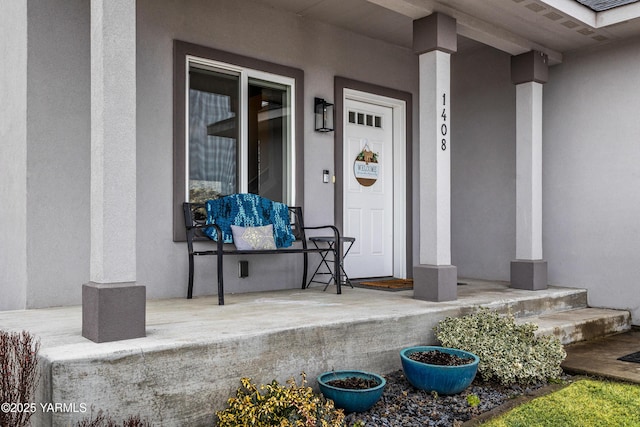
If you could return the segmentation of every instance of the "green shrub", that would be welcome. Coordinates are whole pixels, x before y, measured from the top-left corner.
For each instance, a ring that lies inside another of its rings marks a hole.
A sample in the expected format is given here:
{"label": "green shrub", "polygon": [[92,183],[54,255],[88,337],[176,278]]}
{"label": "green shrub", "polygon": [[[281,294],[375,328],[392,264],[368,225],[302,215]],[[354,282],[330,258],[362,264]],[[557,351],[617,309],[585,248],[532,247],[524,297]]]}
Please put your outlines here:
{"label": "green shrub", "polygon": [[436,336],[443,346],[457,348],[474,353],[480,358],[478,372],[485,381],[496,380],[505,385],[517,383],[528,384],[543,382],[561,375],[562,371],[560,365],[567,355],[557,337],[533,335],[538,326],[532,323],[516,324],[513,315],[501,315],[487,308],[480,308],[477,312],[458,318],[449,317],[439,322],[435,329]]}
{"label": "green shrub", "polygon": [[258,427],[267,426],[292,427],[340,427],[344,425],[344,415],[343,411],[334,407],[333,402],[315,394],[311,388],[306,385],[306,378],[303,372],[301,385],[299,387],[293,378],[287,381],[287,386],[281,385],[275,380],[270,384],[258,387],[248,378],[241,378],[242,386],[237,390],[236,395],[228,400],[229,408],[216,413],[219,427],[227,427],[250,426]]}

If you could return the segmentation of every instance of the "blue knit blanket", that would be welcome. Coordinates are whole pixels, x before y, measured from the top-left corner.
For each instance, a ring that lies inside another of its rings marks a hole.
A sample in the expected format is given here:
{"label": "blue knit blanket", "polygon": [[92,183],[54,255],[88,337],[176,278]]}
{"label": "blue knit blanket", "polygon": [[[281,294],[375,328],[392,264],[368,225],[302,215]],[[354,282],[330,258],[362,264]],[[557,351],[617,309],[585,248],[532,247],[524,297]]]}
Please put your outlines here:
{"label": "blue knit blanket", "polygon": [[[264,226],[269,224],[273,224],[275,244],[277,248],[290,247],[295,239],[291,227],[288,206],[282,203],[272,201],[255,194],[245,193],[247,194],[234,194],[206,202],[207,224],[216,224],[221,228],[223,236],[223,242],[232,244],[233,240],[231,225],[250,227]],[[211,239],[217,241],[218,237],[215,228],[211,227],[203,230]]]}

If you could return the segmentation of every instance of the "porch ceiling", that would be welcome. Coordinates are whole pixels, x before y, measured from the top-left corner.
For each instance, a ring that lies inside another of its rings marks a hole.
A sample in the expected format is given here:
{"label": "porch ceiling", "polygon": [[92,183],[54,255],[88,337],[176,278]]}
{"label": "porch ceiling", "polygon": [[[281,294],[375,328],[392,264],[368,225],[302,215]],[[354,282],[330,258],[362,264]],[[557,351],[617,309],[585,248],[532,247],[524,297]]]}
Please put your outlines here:
{"label": "porch ceiling", "polygon": [[439,11],[457,18],[460,40],[459,51],[474,45],[472,40],[486,44],[514,55],[534,49],[549,54],[551,64],[562,62],[562,53],[640,35],[640,1],[600,12],[596,12],[574,0],[347,0],[256,0],[274,8],[287,11],[307,18],[324,22],[397,45],[412,48],[412,21]]}

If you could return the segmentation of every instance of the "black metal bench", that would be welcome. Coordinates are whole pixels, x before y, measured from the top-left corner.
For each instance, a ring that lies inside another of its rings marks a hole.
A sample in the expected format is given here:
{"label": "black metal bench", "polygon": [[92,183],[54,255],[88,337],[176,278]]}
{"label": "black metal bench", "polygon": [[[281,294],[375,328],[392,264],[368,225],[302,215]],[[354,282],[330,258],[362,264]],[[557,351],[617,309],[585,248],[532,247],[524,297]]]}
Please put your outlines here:
{"label": "black metal bench", "polygon": [[[213,255],[217,256],[217,277],[219,305],[224,305],[223,256],[228,255],[292,254],[303,254],[303,274],[301,288],[306,289],[308,262],[308,253],[326,254],[331,251],[334,256],[334,280],[336,284],[336,294],[341,294],[340,272],[341,252],[340,247],[326,248],[308,247],[305,230],[330,229],[335,237],[336,241],[340,241],[340,235],[338,229],[332,225],[306,227],[304,223],[301,207],[289,207],[292,231],[296,239],[293,247],[273,249],[239,250],[232,244],[224,243],[220,237],[215,241],[211,240],[202,230],[211,227],[215,228],[218,236],[222,236],[222,231],[218,224],[206,224],[206,208],[204,203],[183,203],[189,261],[189,272],[187,298],[191,299],[193,294],[194,276],[194,257]],[[199,250],[194,250],[194,241],[207,241],[215,245],[215,249]]]}

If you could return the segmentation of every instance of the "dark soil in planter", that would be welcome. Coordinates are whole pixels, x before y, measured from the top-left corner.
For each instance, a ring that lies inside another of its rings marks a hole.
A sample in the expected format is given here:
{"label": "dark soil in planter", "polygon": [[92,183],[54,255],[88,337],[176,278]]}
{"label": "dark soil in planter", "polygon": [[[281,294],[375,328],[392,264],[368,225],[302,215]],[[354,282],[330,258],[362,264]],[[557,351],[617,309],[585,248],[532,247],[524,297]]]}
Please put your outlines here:
{"label": "dark soil in planter", "polygon": [[325,384],[338,388],[346,389],[359,390],[374,388],[380,384],[377,380],[359,377],[350,377],[328,381]]}
{"label": "dark soil in planter", "polygon": [[443,352],[436,350],[429,351],[415,352],[408,355],[408,358],[419,362],[433,365],[450,366],[456,366],[471,364],[474,360],[473,358],[462,358],[456,355]]}

